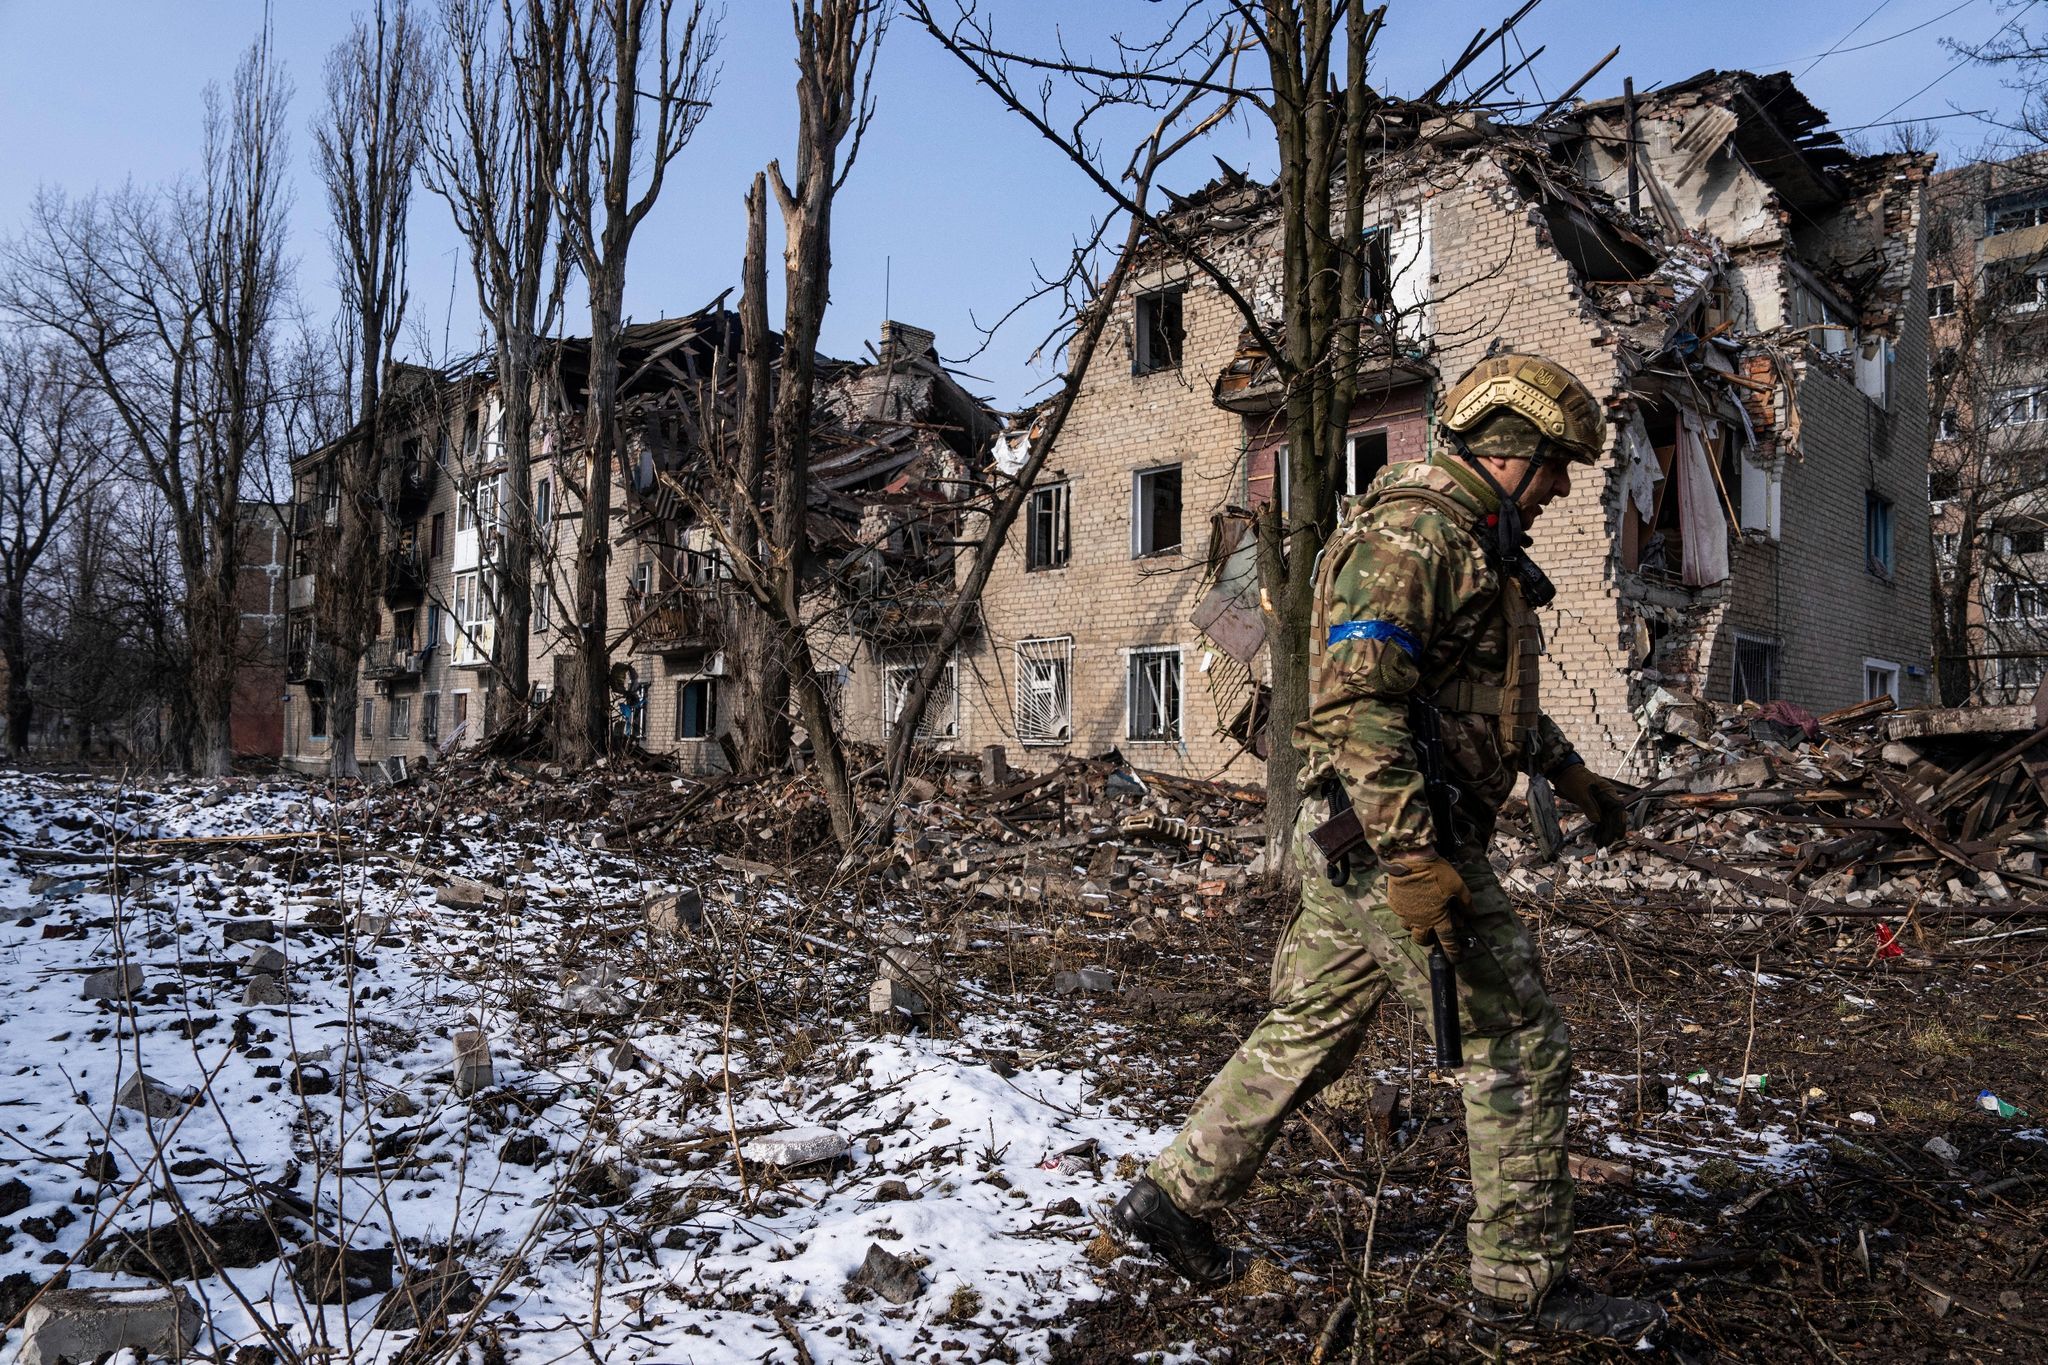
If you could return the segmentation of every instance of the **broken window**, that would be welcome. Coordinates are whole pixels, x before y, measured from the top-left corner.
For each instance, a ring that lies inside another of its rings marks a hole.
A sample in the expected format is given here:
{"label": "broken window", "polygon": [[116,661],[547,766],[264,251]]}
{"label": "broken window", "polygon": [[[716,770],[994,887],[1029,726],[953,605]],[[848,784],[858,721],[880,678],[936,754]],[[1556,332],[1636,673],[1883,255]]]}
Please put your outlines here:
{"label": "broken window", "polygon": [[2030,190],[1988,199],[1985,204],[1987,234],[1994,235],[2038,225],[2048,221],[2048,191]]}
{"label": "broken window", "polygon": [[469,694],[465,690],[453,693],[452,702],[453,712],[450,739],[462,740],[467,725],[469,705]]}
{"label": "broken window", "polygon": [[653,592],[653,560],[644,558],[636,563],[631,575],[630,590],[636,596],[644,598]]}
{"label": "broken window", "polygon": [[328,735],[328,701],[322,686],[312,685],[307,688],[309,716],[309,739],[324,740]]}
{"label": "broken window", "polygon": [[440,737],[439,714],[440,695],[436,692],[429,692],[422,695],[421,718],[421,739],[428,746],[438,745]]}
{"label": "broken window", "polygon": [[650,683],[640,683],[631,690],[623,707],[629,735],[635,741],[644,742],[648,735],[648,706],[650,698]]}
{"label": "broken window", "polygon": [[1177,286],[1141,295],[1136,300],[1136,333],[1133,351],[1133,374],[1142,375],[1180,367],[1184,339],[1183,312],[1184,287]]}
{"label": "broken window", "polygon": [[1993,585],[1991,594],[1989,615],[1995,622],[2028,622],[2040,620],[2048,614],[2048,589],[2038,585],[2007,581]]}
{"label": "broken window", "polygon": [[1958,496],[1960,485],[1959,473],[1952,469],[1930,468],[1928,477],[1930,501],[1936,503],[1944,502]]}
{"label": "broken window", "polygon": [[438,512],[432,516],[430,536],[430,559],[437,559],[443,554],[446,541],[446,513]]}
{"label": "broken window", "polygon": [[2048,303],[2048,273],[2036,270],[2017,270],[2006,273],[1997,281],[1995,296],[2003,309],[2013,312],[2029,312],[2037,310]]}
{"label": "broken window", "polygon": [[2035,528],[2004,532],[2003,537],[2004,552],[2009,555],[2026,555],[2042,553],[2044,546],[2044,534],[2041,529]]}
{"label": "broken window", "polygon": [[1177,741],[1181,736],[1181,654],[1178,647],[1133,649],[1129,656],[1127,683],[1127,737],[1132,740],[1153,741]]}
{"label": "broken window", "polygon": [[1893,503],[1874,490],[1866,490],[1866,568],[1873,573],[1890,578],[1894,570],[1893,519]]}
{"label": "broken window", "polygon": [[536,481],[533,499],[534,520],[538,529],[545,534],[549,528],[553,513],[551,480],[545,476]]}
{"label": "broken window", "polygon": [[1960,535],[1956,533],[1939,533],[1935,538],[1938,558],[1944,566],[1952,566],[1955,562],[1960,546]]}
{"label": "broken window", "polygon": [[453,653],[454,662],[458,664],[472,664],[484,662],[490,655],[490,623],[481,570],[455,575],[452,629],[455,635]]}
{"label": "broken window", "polygon": [[1738,632],[1734,636],[1734,662],[1731,701],[1739,704],[1747,700],[1766,704],[1778,697],[1780,648],[1776,641]]}
{"label": "broken window", "polygon": [[1069,559],[1069,484],[1061,482],[1032,490],[1027,520],[1027,571],[1065,567]]}
{"label": "broken window", "polygon": [[[957,661],[949,659],[933,686],[916,732],[917,739],[953,738],[958,734]],[[885,734],[893,734],[917,672],[922,666],[922,660],[903,656],[885,665],[883,697]]]}
{"label": "broken window", "polygon": [[1954,441],[1960,438],[1959,412],[1954,408],[1946,408],[1938,416],[1936,426],[1936,439],[1942,441]]}
{"label": "broken window", "polygon": [[677,711],[676,736],[678,740],[703,740],[712,738],[715,726],[715,680],[710,677],[678,681],[676,692]]}
{"label": "broken window", "polygon": [[1956,310],[1956,286],[1952,283],[1928,286],[1927,293],[1928,310],[1930,317],[1938,318],[1952,316]]}
{"label": "broken window", "polygon": [[[1649,577],[1698,587],[1720,582],[1729,575],[1728,537],[1732,511],[1729,490],[1723,486],[1723,443],[1733,439],[1717,422],[1680,409],[1677,413],[1649,408],[1625,430],[1630,462],[1622,543],[1623,566]],[[1776,473],[1759,467],[1752,483],[1745,469],[1744,496],[1750,515],[1737,519],[1738,524],[1776,534]]]}
{"label": "broken window", "polygon": [[2002,390],[1993,400],[1991,420],[1992,426],[2007,426],[2020,425],[2037,421],[2048,415],[2048,390],[2030,386]]}
{"label": "broken window", "polygon": [[1346,441],[1345,467],[1342,491],[1347,495],[1361,495],[1389,460],[1388,432],[1384,429],[1350,433]]}
{"label": "broken window", "polygon": [[1392,288],[1389,247],[1391,234],[1383,227],[1375,226],[1364,230],[1361,243],[1362,267],[1362,300],[1366,314],[1382,314],[1390,309]]}
{"label": "broken window", "polygon": [[2023,656],[2000,656],[1996,662],[1996,682],[1998,687],[2009,696],[2016,697],[2030,695],[2040,687],[2044,672],[2044,658],[2038,655]]}
{"label": "broken window", "polygon": [[1864,663],[1864,700],[1870,701],[1889,696],[1896,704],[1900,696],[1899,678],[1900,670],[1898,664],[1887,661],[1865,658]]}
{"label": "broken window", "polygon": [[1182,470],[1179,464],[1134,472],[1133,480],[1133,557],[1177,551],[1181,543]]}
{"label": "broken window", "polygon": [[550,627],[549,606],[550,593],[546,582],[532,585],[531,594],[530,625],[533,632],[546,632]]}
{"label": "broken window", "polygon": [[393,740],[402,740],[410,738],[412,698],[408,696],[398,695],[391,698],[390,703],[387,736]]}
{"label": "broken window", "polygon": [[374,737],[375,702],[373,698],[364,698],[361,707],[360,735],[364,738]]}
{"label": "broken window", "polygon": [[1016,647],[1016,733],[1020,742],[1027,745],[1065,743],[1071,736],[1070,690],[1072,637],[1021,640]]}

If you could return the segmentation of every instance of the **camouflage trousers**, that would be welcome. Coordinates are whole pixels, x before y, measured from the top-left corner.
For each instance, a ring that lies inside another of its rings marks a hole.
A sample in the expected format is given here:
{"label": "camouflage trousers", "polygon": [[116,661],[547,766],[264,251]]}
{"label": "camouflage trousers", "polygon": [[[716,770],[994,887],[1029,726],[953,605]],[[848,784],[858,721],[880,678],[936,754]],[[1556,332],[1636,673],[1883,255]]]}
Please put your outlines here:
{"label": "camouflage trousers", "polygon": [[[1271,986],[1272,1007],[1197,1101],[1182,1131],[1150,1167],[1149,1176],[1187,1213],[1204,1218],[1232,1204],[1246,1192],[1287,1117],[1348,1069],[1365,1036],[1371,1014],[1391,986],[1428,1029],[1431,1019],[1427,952],[1414,943],[1386,902],[1384,873],[1357,873],[1345,887],[1333,886],[1306,831],[1326,816],[1321,801],[1305,802],[1295,843],[1303,881],[1302,899],[1276,947]],[[1466,1064],[1460,1074],[1467,1124],[1474,1205],[1467,1229],[1473,1287],[1477,1292],[1516,1302],[1533,1302],[1563,1270],[1572,1234],[1572,1195],[1565,1144],[1572,1058],[1566,1028],[1540,981],[1534,945],[1482,854],[1458,864],[1475,902],[1463,921],[1465,949],[1456,974]]]}

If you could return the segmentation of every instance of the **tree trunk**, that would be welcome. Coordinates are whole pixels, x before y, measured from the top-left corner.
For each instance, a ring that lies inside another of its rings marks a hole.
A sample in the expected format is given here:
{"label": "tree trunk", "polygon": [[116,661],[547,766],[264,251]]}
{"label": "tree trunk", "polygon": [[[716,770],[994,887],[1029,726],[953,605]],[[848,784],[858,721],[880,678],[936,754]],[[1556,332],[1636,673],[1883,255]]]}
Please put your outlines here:
{"label": "tree trunk", "polygon": [[579,629],[557,726],[563,761],[586,765],[605,752],[608,729],[609,674],[607,576],[612,475],[617,448],[617,385],[619,364],[620,282],[616,269],[606,269],[591,281],[591,338],[585,432],[584,504],[575,561],[573,609]]}
{"label": "tree trunk", "polygon": [[[726,511],[727,522],[751,546],[756,564],[767,560],[751,528],[762,499],[773,392],[766,303],[766,177],[757,173],[747,197],[748,229],[742,275],[739,457]],[[729,595],[736,673],[740,772],[756,776],[779,768],[788,760],[791,737],[789,714],[792,660],[784,646],[782,632],[765,609],[748,594]]]}

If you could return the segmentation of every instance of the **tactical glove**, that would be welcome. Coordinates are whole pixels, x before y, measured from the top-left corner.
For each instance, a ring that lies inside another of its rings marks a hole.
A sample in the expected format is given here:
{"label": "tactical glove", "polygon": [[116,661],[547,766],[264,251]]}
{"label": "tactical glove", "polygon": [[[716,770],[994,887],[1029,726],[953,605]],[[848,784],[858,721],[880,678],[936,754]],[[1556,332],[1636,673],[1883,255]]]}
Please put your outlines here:
{"label": "tactical glove", "polygon": [[1596,774],[1582,762],[1569,764],[1552,775],[1551,781],[1554,788],[1589,818],[1593,839],[1602,847],[1610,847],[1621,840],[1628,832],[1627,804],[1620,787]]}
{"label": "tactical glove", "polygon": [[1455,910],[1470,910],[1472,894],[1453,864],[1439,856],[1431,855],[1389,864],[1388,893],[1389,907],[1409,930],[1416,944],[1425,946],[1433,940],[1442,946],[1447,957],[1456,962],[1461,954]]}

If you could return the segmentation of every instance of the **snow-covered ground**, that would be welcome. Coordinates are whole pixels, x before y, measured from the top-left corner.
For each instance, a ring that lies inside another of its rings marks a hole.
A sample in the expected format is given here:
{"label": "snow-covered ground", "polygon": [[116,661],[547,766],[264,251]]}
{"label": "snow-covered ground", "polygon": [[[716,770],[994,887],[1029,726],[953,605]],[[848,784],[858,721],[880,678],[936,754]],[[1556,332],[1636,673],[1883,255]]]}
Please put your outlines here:
{"label": "snow-covered ground", "polygon": [[[0,774],[0,1092],[0,1208],[0,1268],[9,1318],[34,1286],[66,1270],[72,1287],[144,1285],[147,1255],[176,1261],[181,1217],[216,1243],[186,1281],[208,1317],[202,1351],[255,1342],[365,1362],[392,1359],[416,1334],[374,1290],[384,1249],[418,1285],[474,1280],[477,1302],[456,1298],[470,1358],[719,1361],[1035,1357],[1076,1299],[1099,1293],[1085,1254],[1094,1207],[1118,1185],[1118,1157],[1155,1152],[1168,1136],[1095,1099],[1087,1070],[1037,1053],[1000,1018],[963,1010],[954,1038],[877,1036],[865,1023],[869,964],[834,952],[816,903],[681,856],[653,879],[643,864],[484,815],[398,827],[373,804],[344,810],[290,783],[146,789]],[[348,1303],[310,1304],[288,1258],[312,1241],[362,1252],[366,1291]],[[703,888],[708,916],[687,943],[647,930],[641,906],[680,880]],[[840,1160],[789,1170],[774,1165],[774,1140],[818,1130],[847,1147]],[[453,1035],[470,1028],[488,1036],[493,1076],[467,1096],[458,1092]],[[521,896],[469,908],[436,903],[444,873],[476,879]],[[248,1004],[252,954],[283,953],[284,1004]],[[850,1279],[874,1247],[914,1296],[899,1305]],[[109,1001],[83,998],[92,971],[139,964],[142,979]],[[156,1118],[115,1102],[140,1072],[161,1089]],[[328,837],[241,844],[144,841],[290,833]],[[165,1229],[142,1249],[111,1234]]]}

